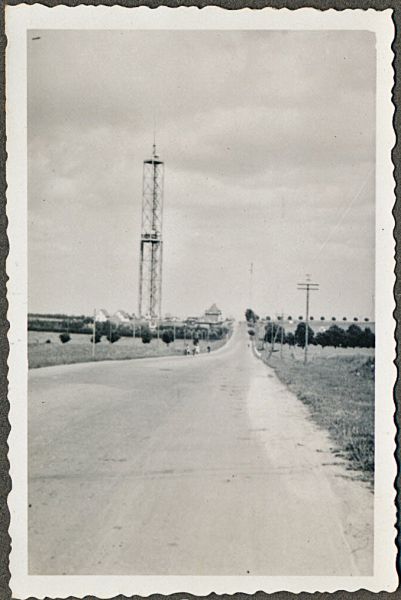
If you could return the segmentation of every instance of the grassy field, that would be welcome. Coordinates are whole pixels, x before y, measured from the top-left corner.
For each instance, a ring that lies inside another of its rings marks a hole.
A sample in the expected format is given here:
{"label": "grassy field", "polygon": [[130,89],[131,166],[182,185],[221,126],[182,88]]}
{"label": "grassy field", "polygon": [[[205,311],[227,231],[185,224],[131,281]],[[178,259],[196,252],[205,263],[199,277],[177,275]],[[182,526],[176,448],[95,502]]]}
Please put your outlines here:
{"label": "grassy field", "polygon": [[[71,334],[71,340],[67,344],[62,344],[57,333],[28,331],[28,362],[29,368],[34,368],[92,361],[92,345],[90,341],[91,335],[83,334]],[[168,346],[161,340],[153,339],[150,344],[143,344],[140,338],[123,338],[112,344],[104,339],[95,346],[95,360],[118,360],[183,354],[186,342],[193,349],[192,341],[177,340]],[[226,339],[208,342],[200,341],[200,352],[206,352],[208,343],[213,351],[225,344]]]}
{"label": "grassy field", "polygon": [[289,347],[284,347],[282,359],[279,351],[274,353],[267,362],[274,368],[278,376],[297,396],[308,407],[315,422],[329,431],[333,444],[335,453],[347,459],[350,468],[359,471],[361,478],[373,483],[374,473],[374,349],[360,349],[310,348],[310,359],[307,365],[303,364],[303,350],[297,347],[294,353]]}

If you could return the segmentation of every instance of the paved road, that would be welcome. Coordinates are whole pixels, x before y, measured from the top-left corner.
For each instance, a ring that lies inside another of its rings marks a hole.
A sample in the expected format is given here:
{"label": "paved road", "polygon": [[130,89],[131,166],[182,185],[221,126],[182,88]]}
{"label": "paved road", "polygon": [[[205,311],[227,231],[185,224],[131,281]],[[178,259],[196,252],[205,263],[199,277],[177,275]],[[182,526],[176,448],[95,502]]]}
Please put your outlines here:
{"label": "paved road", "polygon": [[74,365],[39,369],[29,372],[29,564],[31,574],[51,574],[296,575],[343,575],[372,574],[372,513],[373,495],[334,459],[327,436],[310,422],[306,408],[280,384],[272,372],[248,348],[245,327],[239,327],[227,346],[209,355]]}

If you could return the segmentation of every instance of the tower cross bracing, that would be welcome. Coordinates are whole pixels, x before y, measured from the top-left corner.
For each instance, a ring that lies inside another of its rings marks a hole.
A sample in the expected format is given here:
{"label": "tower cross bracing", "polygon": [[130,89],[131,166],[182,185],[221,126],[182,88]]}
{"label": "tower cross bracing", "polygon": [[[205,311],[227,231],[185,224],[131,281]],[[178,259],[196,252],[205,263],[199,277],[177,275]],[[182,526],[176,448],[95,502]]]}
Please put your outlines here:
{"label": "tower cross bracing", "polygon": [[143,166],[142,224],[141,229],[139,282],[139,302],[138,311],[140,316],[152,319],[161,317],[162,275],[162,253],[163,249],[162,232],[163,207],[164,164],[156,154],[156,148],[154,144],[152,158],[144,161]]}

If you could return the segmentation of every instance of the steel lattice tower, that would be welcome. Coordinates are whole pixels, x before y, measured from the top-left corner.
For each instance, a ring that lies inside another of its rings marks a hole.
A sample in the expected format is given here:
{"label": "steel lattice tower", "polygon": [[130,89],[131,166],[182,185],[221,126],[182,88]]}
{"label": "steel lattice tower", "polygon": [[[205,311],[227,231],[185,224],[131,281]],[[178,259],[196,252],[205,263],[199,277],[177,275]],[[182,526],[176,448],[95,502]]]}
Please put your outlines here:
{"label": "steel lattice tower", "polygon": [[162,268],[162,231],[163,197],[164,164],[156,154],[156,147],[154,143],[152,158],[144,161],[143,170],[142,226],[141,230],[140,253],[139,286],[139,316],[153,318],[161,318]]}

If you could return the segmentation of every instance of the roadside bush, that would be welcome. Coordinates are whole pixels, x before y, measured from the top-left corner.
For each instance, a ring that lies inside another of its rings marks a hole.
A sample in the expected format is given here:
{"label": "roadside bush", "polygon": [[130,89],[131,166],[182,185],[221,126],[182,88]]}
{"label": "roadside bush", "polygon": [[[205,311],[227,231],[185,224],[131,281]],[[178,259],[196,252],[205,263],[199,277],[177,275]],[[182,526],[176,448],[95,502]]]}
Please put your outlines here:
{"label": "roadside bush", "polygon": [[95,339],[93,339],[93,335],[91,336],[90,341],[91,343],[95,342],[95,344],[99,343],[101,341],[102,335],[98,332],[96,332],[95,335]]}
{"label": "roadside bush", "polygon": [[107,333],[106,338],[110,343],[114,343],[119,340],[121,336],[120,335],[117,331],[112,331]]}
{"label": "roadside bush", "polygon": [[174,332],[171,330],[164,330],[162,334],[162,340],[168,347],[170,343],[174,341]]}
{"label": "roadside bush", "polygon": [[290,346],[295,346],[295,337],[293,333],[291,332],[289,332],[285,337],[285,343],[289,345]]}
{"label": "roadside bush", "polygon": [[254,312],[252,309],[248,308],[245,313],[246,322],[253,323],[259,318]]}
{"label": "roadside bush", "polygon": [[149,329],[144,329],[141,336],[142,340],[143,343],[146,344],[150,343],[152,339],[152,335]]}
{"label": "roadside bush", "polygon": [[59,336],[60,341],[64,344],[69,342],[71,340],[71,336],[67,333],[61,333]]}

